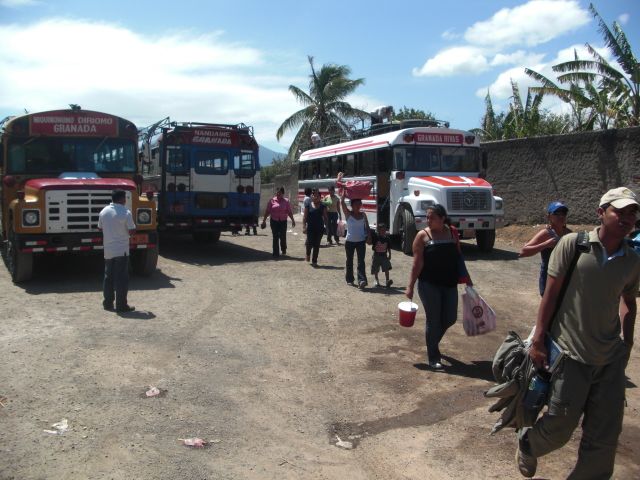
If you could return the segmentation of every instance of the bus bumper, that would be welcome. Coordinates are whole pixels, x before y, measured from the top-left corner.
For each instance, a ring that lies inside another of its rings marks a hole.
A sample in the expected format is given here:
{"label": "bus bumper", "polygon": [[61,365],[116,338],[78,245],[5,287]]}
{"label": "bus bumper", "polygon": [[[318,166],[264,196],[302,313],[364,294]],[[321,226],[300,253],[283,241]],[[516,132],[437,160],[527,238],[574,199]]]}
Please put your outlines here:
{"label": "bus bumper", "polygon": [[[27,234],[16,236],[17,243],[16,248],[23,253],[94,252],[103,250],[103,235],[99,232],[87,232],[83,233],[75,233],[48,235],[40,234],[31,235]],[[146,249],[157,249],[158,241],[158,235],[156,231],[139,231],[132,236],[130,242],[130,251]]]}
{"label": "bus bumper", "polygon": [[258,218],[253,215],[248,216],[226,217],[220,217],[168,218],[160,222],[160,229],[163,231],[202,232],[213,231],[234,231],[246,226],[257,226],[258,222]]}

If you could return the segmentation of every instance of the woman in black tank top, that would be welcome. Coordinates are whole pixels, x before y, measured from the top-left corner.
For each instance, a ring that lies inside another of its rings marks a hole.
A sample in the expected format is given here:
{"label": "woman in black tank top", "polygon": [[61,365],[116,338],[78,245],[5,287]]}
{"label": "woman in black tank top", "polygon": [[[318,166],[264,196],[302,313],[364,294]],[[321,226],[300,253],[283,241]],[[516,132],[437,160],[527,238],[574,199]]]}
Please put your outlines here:
{"label": "woman in black tank top", "polygon": [[458,299],[457,285],[460,278],[465,277],[466,284],[473,285],[467,273],[463,274],[460,269],[463,264],[457,231],[448,225],[447,213],[442,205],[437,204],[427,209],[427,227],[416,235],[413,245],[413,264],[405,295],[412,300],[414,293],[414,283],[418,280],[418,292],[426,314],[426,341],[428,361],[429,366],[434,369],[443,369],[439,344],[447,329],[456,322]]}

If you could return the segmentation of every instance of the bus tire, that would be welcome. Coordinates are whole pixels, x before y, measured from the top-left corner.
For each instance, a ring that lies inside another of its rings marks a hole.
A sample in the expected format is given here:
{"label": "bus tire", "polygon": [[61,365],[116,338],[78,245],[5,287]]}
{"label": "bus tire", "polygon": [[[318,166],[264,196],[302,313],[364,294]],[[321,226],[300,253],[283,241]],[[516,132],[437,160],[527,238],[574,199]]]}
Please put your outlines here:
{"label": "bus tire", "polygon": [[399,230],[400,236],[400,248],[402,252],[408,255],[412,255],[412,251],[413,242],[416,236],[415,217],[409,209],[403,207],[400,217],[400,226]]}
{"label": "bus tire", "polygon": [[494,246],[496,234],[495,229],[490,230],[476,230],[476,240],[478,248],[481,252],[491,252]]}
{"label": "bus tire", "polygon": [[137,250],[132,253],[131,259],[133,272],[138,275],[145,276],[149,276],[156,271],[158,256],[158,251],[157,247],[152,249],[147,249]]}
{"label": "bus tire", "polygon": [[5,258],[9,272],[14,283],[20,283],[28,281],[32,278],[33,268],[33,253],[27,253],[19,252],[17,247],[19,244],[17,236],[10,231],[9,231],[5,245]]}

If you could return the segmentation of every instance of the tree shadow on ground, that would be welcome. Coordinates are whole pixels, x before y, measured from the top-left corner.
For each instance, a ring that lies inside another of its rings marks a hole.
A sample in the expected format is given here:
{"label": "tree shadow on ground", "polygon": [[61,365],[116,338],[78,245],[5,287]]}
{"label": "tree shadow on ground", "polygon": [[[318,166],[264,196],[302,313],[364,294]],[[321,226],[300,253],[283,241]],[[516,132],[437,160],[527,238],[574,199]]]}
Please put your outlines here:
{"label": "tree shadow on ground", "polygon": [[[479,361],[473,361],[470,363],[465,363],[455,359],[455,358],[443,355],[442,358],[449,363],[441,372],[445,374],[478,379],[493,383],[495,382],[492,370],[492,361],[481,360]],[[419,370],[428,371],[433,371],[426,363],[418,363],[413,366]]]}

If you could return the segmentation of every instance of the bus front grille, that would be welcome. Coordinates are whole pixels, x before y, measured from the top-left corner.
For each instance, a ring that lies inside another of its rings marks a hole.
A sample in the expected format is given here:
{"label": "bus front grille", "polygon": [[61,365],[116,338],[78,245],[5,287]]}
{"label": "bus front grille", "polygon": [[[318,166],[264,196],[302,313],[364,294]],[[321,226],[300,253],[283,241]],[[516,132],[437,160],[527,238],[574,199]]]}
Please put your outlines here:
{"label": "bus front grille", "polygon": [[[60,190],[46,191],[46,223],[47,233],[74,232],[93,232],[98,231],[98,222],[99,214],[103,208],[111,203],[111,190],[74,190],[70,191]],[[131,193],[127,191],[127,208],[131,207]]]}
{"label": "bus front grille", "polygon": [[460,211],[491,212],[491,192],[488,190],[474,190],[468,189],[466,190],[456,190],[447,192],[448,211],[452,212]]}

